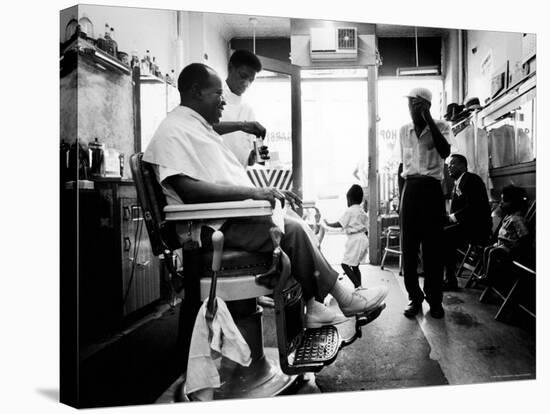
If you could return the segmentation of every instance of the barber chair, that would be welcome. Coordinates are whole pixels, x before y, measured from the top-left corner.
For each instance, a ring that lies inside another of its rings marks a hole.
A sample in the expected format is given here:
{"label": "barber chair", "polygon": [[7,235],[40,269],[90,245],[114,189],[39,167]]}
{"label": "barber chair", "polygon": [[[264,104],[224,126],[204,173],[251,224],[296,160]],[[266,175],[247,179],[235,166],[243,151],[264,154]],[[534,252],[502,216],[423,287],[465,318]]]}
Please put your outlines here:
{"label": "barber chair", "polygon": [[[385,304],[367,314],[355,317],[355,333],[349,337],[342,339],[334,325],[315,329],[306,329],[304,324],[305,306],[300,286],[291,276],[289,259],[279,246],[281,234],[275,227],[270,232],[275,247],[272,254],[261,254],[223,248],[223,235],[217,230],[212,236],[213,250],[209,251],[193,243],[186,243],[181,247],[175,232],[175,222],[191,226],[192,222],[217,218],[264,216],[272,215],[268,201],[247,200],[242,202],[232,202],[177,205],[167,206],[152,165],[142,160],[142,152],[130,156],[130,165],[154,255],[163,255],[173,296],[177,295],[184,296],[180,307],[178,351],[181,355],[180,367],[185,373],[195,318],[203,301],[208,298],[206,317],[212,318],[216,310],[216,297],[221,298],[225,301],[237,327],[250,347],[252,363],[246,368],[222,357],[220,376],[223,385],[214,391],[213,399],[268,397],[279,394],[285,390],[297,379],[297,375],[318,371],[335,360],[340,348],[351,343],[362,334],[360,327],[377,318]],[[262,307],[258,305],[258,298],[273,293],[274,301],[278,349],[264,348],[262,334]],[[182,272],[178,271],[174,265],[174,251],[182,247]],[[174,397],[179,402],[193,397],[183,395],[183,385]]]}

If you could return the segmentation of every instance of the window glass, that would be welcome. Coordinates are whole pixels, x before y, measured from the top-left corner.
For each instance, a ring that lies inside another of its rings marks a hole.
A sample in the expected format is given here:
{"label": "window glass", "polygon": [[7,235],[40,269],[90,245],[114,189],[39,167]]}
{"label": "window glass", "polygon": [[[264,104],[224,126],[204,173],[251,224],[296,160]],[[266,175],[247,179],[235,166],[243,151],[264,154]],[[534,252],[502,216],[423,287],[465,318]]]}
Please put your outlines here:
{"label": "window glass", "polygon": [[253,84],[245,94],[244,99],[252,106],[257,121],[261,123],[266,129],[266,137],[263,144],[268,146],[271,158],[266,165],[268,168],[285,169],[292,169],[292,143],[291,138],[292,134],[291,111],[291,80],[289,75],[262,70],[257,76]]}
{"label": "window glass", "polygon": [[487,129],[488,135],[489,157],[489,164],[490,168],[497,168],[515,164],[515,148],[514,113],[510,112],[491,125]]}
{"label": "window glass", "polygon": [[352,184],[360,184],[363,188],[367,188],[368,127],[367,69],[317,69],[301,71],[302,111],[302,143],[304,199],[315,201],[317,206],[329,221],[338,220],[347,206],[346,193]]}

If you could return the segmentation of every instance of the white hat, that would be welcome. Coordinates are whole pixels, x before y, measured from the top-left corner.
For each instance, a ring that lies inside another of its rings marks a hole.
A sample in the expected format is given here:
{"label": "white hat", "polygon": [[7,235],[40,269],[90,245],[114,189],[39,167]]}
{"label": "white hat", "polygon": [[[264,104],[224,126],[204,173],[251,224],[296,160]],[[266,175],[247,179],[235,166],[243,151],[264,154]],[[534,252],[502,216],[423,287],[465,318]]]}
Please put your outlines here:
{"label": "white hat", "polygon": [[405,97],[412,98],[421,98],[431,103],[432,98],[432,94],[430,90],[426,88],[418,87],[417,88],[413,88]]}

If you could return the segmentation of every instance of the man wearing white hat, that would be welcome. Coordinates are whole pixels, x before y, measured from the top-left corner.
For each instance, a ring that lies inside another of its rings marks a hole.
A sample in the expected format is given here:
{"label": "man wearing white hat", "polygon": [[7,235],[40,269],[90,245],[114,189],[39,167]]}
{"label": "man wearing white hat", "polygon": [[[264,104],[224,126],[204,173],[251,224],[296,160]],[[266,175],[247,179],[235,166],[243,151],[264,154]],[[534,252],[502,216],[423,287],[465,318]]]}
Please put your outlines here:
{"label": "man wearing white hat", "polygon": [[[404,281],[410,302],[403,315],[413,317],[421,310],[424,299],[429,303],[431,317],[442,318],[444,314],[442,303],[443,264],[442,256],[443,230],[446,214],[441,182],[443,178],[444,160],[450,155],[449,134],[449,126],[445,121],[433,120],[430,111],[432,95],[427,88],[413,88],[407,96],[411,123],[401,127],[399,135],[401,155],[403,166],[402,177],[405,181],[401,198],[400,213],[404,267]],[[417,263],[420,245],[422,245],[424,276],[423,291],[418,284]]]}

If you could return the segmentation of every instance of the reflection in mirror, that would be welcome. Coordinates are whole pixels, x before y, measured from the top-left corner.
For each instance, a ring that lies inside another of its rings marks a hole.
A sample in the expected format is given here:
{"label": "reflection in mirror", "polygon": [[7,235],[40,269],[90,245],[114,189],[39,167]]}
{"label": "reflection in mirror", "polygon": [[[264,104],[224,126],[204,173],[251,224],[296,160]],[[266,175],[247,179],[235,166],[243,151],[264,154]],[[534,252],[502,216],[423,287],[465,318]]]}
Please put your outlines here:
{"label": "reflection in mirror", "polygon": [[259,122],[267,129],[266,136],[263,144],[268,146],[270,159],[266,163],[266,167],[272,169],[292,169],[292,143],[291,138],[292,134],[291,113],[291,80],[289,75],[262,70],[257,76],[252,86],[246,93],[246,100],[254,110],[256,119]]}

